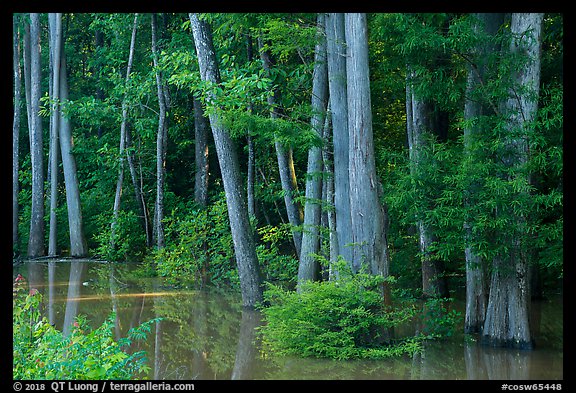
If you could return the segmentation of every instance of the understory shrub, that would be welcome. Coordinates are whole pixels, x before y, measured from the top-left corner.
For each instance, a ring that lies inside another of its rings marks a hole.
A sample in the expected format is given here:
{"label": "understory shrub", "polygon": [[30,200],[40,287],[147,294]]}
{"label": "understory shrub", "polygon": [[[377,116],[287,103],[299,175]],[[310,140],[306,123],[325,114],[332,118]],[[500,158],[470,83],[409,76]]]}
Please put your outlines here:
{"label": "understory shrub", "polygon": [[91,330],[84,315],[78,316],[70,334],[66,336],[50,324],[45,317],[41,317],[39,312],[42,296],[37,290],[33,289],[27,294],[18,277],[14,287],[13,310],[13,379],[76,380],[105,379],[132,379],[146,376],[150,369],[144,351],[130,352],[132,341],[145,339],[156,319],[144,323],[130,330],[127,337],[114,341],[113,332],[115,316],[112,314],[100,327]]}
{"label": "understory shrub", "polygon": [[338,281],[308,282],[302,285],[300,293],[286,290],[271,284],[265,292],[265,299],[270,305],[262,309],[266,322],[260,329],[265,347],[278,354],[311,357],[324,357],[336,359],[369,358],[384,358],[417,352],[421,349],[421,336],[415,336],[400,338],[393,337],[393,328],[414,318],[416,309],[412,306],[391,307],[384,304],[380,288],[385,278],[362,273],[352,275],[342,275]]}

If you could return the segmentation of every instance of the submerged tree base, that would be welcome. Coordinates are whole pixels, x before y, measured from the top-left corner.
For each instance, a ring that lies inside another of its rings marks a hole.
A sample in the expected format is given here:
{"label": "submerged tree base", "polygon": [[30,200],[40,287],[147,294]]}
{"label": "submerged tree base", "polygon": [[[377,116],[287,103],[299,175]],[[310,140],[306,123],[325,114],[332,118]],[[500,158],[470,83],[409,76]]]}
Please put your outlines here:
{"label": "submerged tree base", "polygon": [[535,346],[534,340],[527,341],[523,340],[509,339],[496,338],[486,335],[482,335],[480,341],[482,345],[494,347],[509,348],[524,350],[533,350]]}

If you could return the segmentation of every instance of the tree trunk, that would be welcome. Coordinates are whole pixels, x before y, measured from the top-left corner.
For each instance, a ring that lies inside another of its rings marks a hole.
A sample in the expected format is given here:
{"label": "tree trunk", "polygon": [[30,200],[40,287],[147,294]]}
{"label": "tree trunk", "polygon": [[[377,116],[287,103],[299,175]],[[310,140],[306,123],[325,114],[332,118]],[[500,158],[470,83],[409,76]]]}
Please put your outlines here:
{"label": "tree trunk", "polygon": [[[303,213],[300,204],[295,201],[295,197],[298,191],[293,159],[293,154],[291,146],[286,146],[276,138],[275,145],[280,177],[288,219],[292,227],[292,235],[297,256],[300,258],[300,254],[302,243],[302,233],[300,227],[302,225]],[[267,100],[270,107],[271,119],[280,119],[280,93],[276,88],[272,95],[268,95]],[[269,75],[272,63],[269,53],[263,50],[263,44],[260,37],[258,42],[263,68]]]}
{"label": "tree trunk", "polygon": [[58,164],[58,137],[59,105],[60,67],[61,63],[60,59],[62,42],[62,13],[49,13],[49,31],[51,74],[51,88],[52,100],[50,120],[50,145],[49,149],[50,189],[50,201],[49,242],[48,255],[53,256],[57,255],[57,219],[56,212],[57,206]]}
{"label": "tree trunk", "polygon": [[[59,133],[60,147],[62,158],[66,195],[69,227],[70,247],[70,256],[82,257],[87,255],[88,251],[83,229],[79,183],[77,175],[76,161],[72,153],[73,146],[70,120],[64,116],[63,111],[60,111]],[[68,87],[66,61],[64,46],[62,44],[60,75],[60,87],[59,96],[62,103],[67,103],[69,94]]]}
{"label": "tree trunk", "polygon": [[[298,275],[298,283],[301,284],[306,281],[317,279],[318,266],[315,255],[319,253],[319,232],[322,196],[322,147],[314,146],[309,149],[308,158],[305,207],[304,212],[304,223]],[[326,58],[326,42],[324,38],[324,14],[319,13],[317,19],[318,32],[317,36],[318,42],[315,49],[315,60],[312,91],[312,111],[311,128],[322,139],[328,97],[328,92]]]}
{"label": "tree trunk", "polygon": [[[530,292],[528,274],[528,255],[526,241],[526,217],[509,209],[515,223],[513,230],[505,235],[509,240],[509,251],[504,255],[500,255],[493,260],[493,268],[486,316],[483,332],[483,342],[495,346],[510,346],[522,348],[533,348],[533,343],[529,322]],[[540,51],[543,14],[531,13],[513,13],[511,22],[512,42],[510,48],[512,54],[519,55],[528,60],[523,66],[516,69],[511,76],[513,83],[508,99],[504,104],[504,115],[508,120],[508,129],[505,142],[509,155],[500,157],[507,167],[511,169],[514,177],[508,179],[528,183],[528,176],[525,170],[528,157],[527,135],[536,116],[539,92],[540,74]]]}
{"label": "tree trunk", "polygon": [[20,127],[21,105],[21,91],[22,83],[20,61],[20,45],[19,18],[17,14],[13,14],[13,76],[14,90],[13,103],[14,107],[13,118],[13,149],[12,153],[13,165],[13,172],[12,189],[13,195],[12,202],[13,224],[12,222],[13,240],[13,256],[18,255],[19,246],[18,225],[18,214],[19,208],[18,204],[19,184],[19,141]]}
{"label": "tree trunk", "polygon": [[[476,239],[473,234],[471,221],[474,217],[466,218],[464,223],[465,243],[466,293],[465,323],[464,328],[465,333],[480,333],[485,319],[488,295],[488,286],[486,261],[481,258],[475,251],[473,245]],[[488,57],[497,50],[492,43],[487,43],[475,48],[476,58],[471,60],[475,62],[468,65],[468,72],[466,92],[466,99],[464,109],[464,120],[470,125],[464,128],[464,153],[466,157],[473,165],[476,160],[473,143],[480,130],[474,125],[482,115],[489,113],[490,109],[487,103],[473,98],[477,89],[484,83]],[[480,13],[473,15],[477,20],[474,29],[478,34],[485,34],[490,39],[495,35],[502,24],[504,19],[504,14],[488,13]],[[470,207],[473,203],[479,184],[471,183],[464,193],[464,202],[466,207]]]}
{"label": "tree trunk", "polygon": [[[252,229],[250,225],[245,195],[243,190],[240,169],[236,149],[228,131],[223,127],[218,111],[212,111],[209,117],[224,185],[231,231],[233,240],[244,307],[252,308],[261,302],[263,297],[261,280],[258,261]],[[199,65],[202,80],[216,84],[220,84],[220,76],[209,24],[199,18],[197,14],[189,14],[190,18]],[[207,99],[211,104],[216,105],[214,94],[209,94]]]}
{"label": "tree trunk", "polygon": [[156,159],[157,167],[157,195],[155,207],[155,224],[156,244],[158,248],[163,248],[165,245],[164,226],[163,222],[164,216],[164,203],[165,165],[167,135],[166,114],[166,102],[161,72],[158,68],[157,29],[156,14],[152,14],[151,18],[152,36],[152,46],[153,60],[156,76],[157,92],[159,107],[159,118],[158,122]]}
{"label": "tree trunk", "polygon": [[210,125],[209,120],[205,115],[200,100],[197,98],[193,98],[195,135],[195,165],[196,169],[195,178],[195,190],[194,188],[195,201],[202,206],[207,206],[208,202],[209,159],[208,158],[209,151],[208,144],[208,137],[210,130]]}
{"label": "tree trunk", "polygon": [[[110,245],[114,250],[115,244],[115,231],[117,223],[120,206],[123,185],[124,173],[124,155],[127,138],[126,133],[128,112],[127,93],[126,91],[122,104],[122,120],[120,130],[119,157],[119,165],[113,209],[113,216],[111,224],[111,230]],[[130,76],[134,53],[135,42],[137,26],[138,14],[135,14],[134,19],[127,67],[125,81],[125,88],[128,88],[128,83],[130,79]]]}
{"label": "tree trunk", "polygon": [[30,231],[28,247],[28,257],[34,258],[45,255],[44,238],[44,176],[43,153],[43,142],[42,121],[39,113],[40,107],[40,99],[42,95],[41,83],[40,28],[39,13],[30,13],[30,111],[29,115],[30,145],[32,172],[32,201]]}
{"label": "tree trunk", "polygon": [[[329,13],[326,17],[327,56],[329,95],[333,133],[333,143],[334,203],[336,226],[336,237],[335,244],[339,244],[335,252],[352,265],[352,228],[350,212],[350,189],[348,169],[349,161],[348,110],[347,104],[346,71],[346,42],[344,26],[344,14],[338,13]],[[334,272],[336,278],[338,273]]]}
{"label": "tree trunk", "polygon": [[330,264],[328,268],[328,280],[338,280],[338,272],[334,265],[338,259],[338,252],[339,248],[337,230],[336,216],[334,206],[334,165],[333,158],[329,156],[334,151],[330,143],[331,123],[330,121],[331,117],[328,113],[325,119],[325,123],[323,131],[323,139],[325,143],[322,152],[322,156],[324,168],[326,187],[324,195],[324,202],[327,207],[327,225],[329,233],[329,258]]}
{"label": "tree trunk", "polygon": [[[423,169],[428,163],[426,150],[428,146],[428,140],[432,130],[431,105],[416,96],[412,85],[414,76],[408,65],[407,70],[406,95],[407,130],[409,151],[410,168],[411,176],[418,180],[424,177]],[[416,216],[416,227],[418,234],[418,241],[421,258],[422,288],[424,297],[447,297],[448,293],[441,262],[435,259],[431,253],[430,248],[435,240],[430,226],[425,220],[424,213],[428,208],[428,202],[424,200],[418,209]],[[416,184],[421,183],[416,180]]]}
{"label": "tree trunk", "polygon": [[367,23],[365,14],[347,13],[345,17],[345,27],[347,50],[346,64],[349,142],[350,208],[354,243],[352,265],[354,273],[360,271],[361,265],[365,265],[368,271],[376,275],[389,276],[389,266],[386,231],[386,221],[385,211],[379,199],[379,189],[380,185],[376,173],[373,139],[369,72]]}

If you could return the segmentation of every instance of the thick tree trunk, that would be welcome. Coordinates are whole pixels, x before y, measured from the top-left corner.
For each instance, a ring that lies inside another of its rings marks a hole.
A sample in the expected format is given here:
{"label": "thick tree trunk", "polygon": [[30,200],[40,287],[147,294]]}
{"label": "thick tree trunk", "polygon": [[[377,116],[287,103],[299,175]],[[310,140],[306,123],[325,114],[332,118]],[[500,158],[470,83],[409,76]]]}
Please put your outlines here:
{"label": "thick tree trunk", "polygon": [[368,41],[366,15],[349,13],[345,17],[345,26],[347,50],[346,64],[349,142],[350,208],[354,244],[352,266],[354,272],[358,272],[363,264],[373,274],[387,277],[389,273],[389,264],[386,231],[386,220],[385,211],[379,199],[379,180],[376,174],[373,139],[369,73],[368,54]]}
{"label": "thick tree trunk", "polygon": [[[321,214],[322,190],[322,148],[315,146],[309,149],[308,156],[307,179],[306,184],[303,234],[298,275],[298,284],[315,279],[319,270],[315,255],[320,251],[319,230]],[[313,131],[321,138],[323,137],[323,129],[328,97],[328,92],[326,58],[326,42],[324,38],[324,14],[318,14],[317,21],[319,32],[315,52],[315,60],[312,91],[312,113],[311,126]]]}
{"label": "thick tree trunk", "polygon": [[30,230],[28,248],[28,257],[37,257],[45,255],[44,236],[44,176],[43,153],[43,142],[42,121],[39,113],[40,107],[40,99],[42,95],[41,84],[40,27],[39,14],[35,13],[30,13],[30,111],[29,115],[30,145],[32,173],[32,201]]}
{"label": "thick tree trunk", "polygon": [[[488,298],[488,285],[486,261],[477,254],[473,245],[476,240],[473,234],[471,221],[474,217],[466,218],[464,223],[465,243],[466,286],[465,333],[480,333],[484,323]],[[475,57],[472,64],[468,64],[468,72],[466,92],[466,99],[464,109],[464,119],[470,125],[464,128],[464,154],[471,163],[475,163],[474,140],[480,131],[475,124],[481,116],[488,114],[491,110],[487,103],[476,98],[476,90],[485,83],[485,77],[488,57],[498,49],[491,43],[486,43],[475,49]],[[472,16],[477,19],[474,29],[477,32],[491,38],[495,35],[502,24],[504,19],[504,14],[490,13],[480,13]],[[479,184],[472,183],[464,192],[464,202],[467,207],[472,206]]]}
{"label": "thick tree trunk", "polygon": [[[80,194],[76,163],[72,150],[73,146],[70,121],[60,110],[59,136],[63,167],[66,195],[69,228],[70,244],[70,256],[82,257],[87,255],[88,251],[83,229]],[[67,102],[69,93],[68,88],[66,60],[63,44],[62,46],[60,76],[60,89],[59,94],[60,98],[63,103]]]}
{"label": "thick tree trunk", "polygon": [[21,106],[21,91],[22,83],[20,61],[20,47],[19,18],[17,14],[13,14],[13,78],[14,88],[13,103],[14,107],[13,118],[13,144],[12,157],[13,161],[12,200],[12,207],[13,219],[12,223],[13,241],[13,254],[17,256],[19,247],[18,224],[18,218],[19,206],[18,202],[19,186],[19,145]]}
{"label": "thick tree trunk", "polygon": [[334,200],[336,227],[336,232],[338,248],[335,252],[351,264],[352,260],[352,228],[350,212],[350,188],[348,171],[349,157],[348,112],[346,80],[346,42],[344,26],[344,14],[338,13],[329,13],[326,17],[327,55],[329,94],[333,132]]}
{"label": "thick tree trunk", "polygon": [[[528,271],[528,256],[526,240],[526,217],[509,209],[508,213],[514,217],[515,226],[506,236],[509,240],[509,249],[507,253],[494,259],[489,298],[483,332],[483,342],[497,346],[510,346],[524,348],[532,348],[533,344],[529,320],[530,293]],[[500,158],[512,170],[514,178],[509,179],[528,183],[528,176],[525,171],[528,155],[527,135],[536,116],[539,92],[540,74],[540,51],[543,14],[531,13],[513,13],[511,23],[512,40],[510,51],[525,58],[527,62],[517,69],[512,76],[513,85],[510,91],[508,100],[504,104],[503,112],[508,120],[508,134],[505,141],[509,154]]]}
{"label": "thick tree trunk", "polygon": [[[263,295],[259,266],[252,229],[250,225],[247,207],[236,149],[228,131],[222,127],[222,123],[217,111],[213,111],[209,116],[224,186],[233,241],[244,307],[253,308],[262,301]],[[190,14],[190,18],[201,76],[202,80],[217,84],[221,82],[209,24],[200,19],[197,14]],[[215,105],[213,94],[208,94],[208,99],[211,104]]]}
{"label": "thick tree trunk", "polygon": [[164,204],[165,166],[167,134],[166,115],[166,98],[164,92],[163,82],[161,72],[158,68],[157,29],[156,14],[152,14],[151,20],[152,36],[152,43],[153,63],[155,68],[158,100],[159,106],[159,115],[157,137],[156,161],[157,165],[156,171],[157,177],[157,195],[155,207],[155,226],[156,244],[158,248],[163,248],[165,244],[164,226],[163,222],[164,216]]}
{"label": "thick tree trunk", "polygon": [[206,206],[208,202],[209,161],[208,158],[209,153],[208,142],[208,137],[210,129],[209,119],[205,117],[201,102],[198,98],[193,98],[195,135],[195,167],[196,171],[195,176],[195,186],[194,191],[195,201],[202,206]]}
{"label": "thick tree trunk", "polygon": [[[293,158],[292,147],[286,146],[276,138],[275,145],[281,183],[284,194],[284,198],[288,220],[292,227],[292,235],[297,256],[300,258],[300,254],[302,242],[302,233],[300,228],[303,220],[303,213],[300,204],[294,200],[298,190]],[[270,107],[270,114],[272,119],[276,119],[280,118],[280,92],[276,89],[272,95],[268,95],[267,100]],[[263,68],[269,75],[271,69],[272,63],[269,53],[263,50],[263,43],[259,37],[258,42]]]}

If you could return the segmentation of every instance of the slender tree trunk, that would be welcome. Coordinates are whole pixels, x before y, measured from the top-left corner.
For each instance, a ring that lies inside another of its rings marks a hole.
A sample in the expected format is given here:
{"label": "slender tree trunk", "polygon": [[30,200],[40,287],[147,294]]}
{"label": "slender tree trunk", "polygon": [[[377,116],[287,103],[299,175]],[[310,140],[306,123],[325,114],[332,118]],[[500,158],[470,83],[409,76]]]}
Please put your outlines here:
{"label": "slender tree trunk", "polygon": [[[473,217],[469,217],[464,221],[466,277],[466,286],[465,333],[481,333],[485,318],[488,296],[488,285],[486,261],[477,254],[473,245],[476,240],[472,230],[473,222]],[[487,58],[496,51],[496,47],[491,43],[486,43],[474,49],[476,57],[473,64],[468,64],[468,70],[464,119],[470,125],[464,128],[464,153],[471,164],[475,163],[474,140],[480,131],[475,124],[481,116],[489,113],[490,109],[487,103],[476,98],[475,91],[484,83],[487,65]],[[479,13],[472,16],[477,19],[474,29],[479,34],[485,34],[490,39],[496,34],[504,19],[504,14],[490,13]],[[464,202],[467,208],[473,204],[479,184],[473,183],[464,191]]]}
{"label": "slender tree trunk", "polygon": [[53,256],[57,255],[57,218],[56,214],[58,194],[57,192],[58,178],[58,156],[59,152],[58,147],[59,102],[60,71],[60,61],[62,38],[62,14],[58,13],[49,13],[50,39],[50,50],[51,71],[52,75],[51,82],[52,102],[50,121],[50,141],[49,154],[50,158],[49,162],[50,168],[50,215],[49,244],[48,255]]}
{"label": "slender tree trunk", "polygon": [[[431,105],[427,103],[416,95],[412,85],[414,76],[408,65],[406,85],[406,103],[408,144],[411,176],[420,180],[423,176],[423,169],[429,162],[427,156],[428,140],[431,135]],[[439,261],[435,260],[429,249],[435,240],[432,229],[423,216],[423,210],[427,208],[427,201],[422,201],[423,205],[418,210],[416,220],[416,227],[418,234],[418,241],[421,257],[422,289],[424,297],[447,297],[448,293],[445,279],[442,275],[444,270]]]}
{"label": "slender tree trunk", "polygon": [[43,142],[42,121],[39,113],[40,107],[40,99],[42,95],[41,88],[40,24],[38,13],[30,13],[30,111],[29,115],[30,145],[32,172],[32,202],[30,231],[28,247],[28,256],[33,258],[45,255],[44,236],[44,176],[43,153]]}
{"label": "slender tree trunk", "polygon": [[[60,111],[59,133],[60,147],[62,158],[66,195],[69,227],[70,247],[70,256],[82,257],[87,255],[88,250],[84,234],[81,208],[81,204],[77,171],[76,162],[72,151],[73,145],[70,120]],[[60,73],[60,87],[59,96],[62,103],[67,103],[69,95],[66,61],[64,46],[62,45]]]}
{"label": "slender tree trunk", "polygon": [[136,159],[134,151],[130,149],[132,142],[130,127],[126,126],[126,156],[135,194],[135,198],[139,206],[140,212],[142,219],[142,226],[146,236],[146,247],[152,247],[152,234],[150,214],[146,204],[143,187],[142,171],[138,174],[136,167]]}
{"label": "slender tree trunk", "polygon": [[[224,185],[231,231],[233,240],[244,307],[253,308],[262,301],[263,297],[259,266],[252,229],[250,225],[245,195],[242,185],[240,169],[236,149],[228,131],[223,127],[218,111],[212,111],[209,117]],[[202,80],[216,84],[220,83],[220,76],[209,24],[199,18],[198,14],[190,14],[190,18],[201,76]],[[214,94],[207,94],[209,103],[216,105]]]}
{"label": "slender tree trunk", "polygon": [[[297,256],[300,258],[300,254],[302,243],[302,233],[300,228],[303,220],[303,213],[300,204],[294,199],[298,191],[293,159],[293,154],[292,147],[286,146],[276,138],[275,143],[276,154],[278,163],[280,178],[284,195],[284,199],[289,223],[292,225],[292,235]],[[280,92],[276,89],[273,94],[268,96],[267,99],[270,109],[271,119],[280,119]],[[263,68],[270,75],[272,64],[270,54],[263,49],[263,44],[260,37],[258,41]]]}
{"label": "slender tree trunk", "polygon": [[18,217],[19,207],[18,199],[19,189],[19,145],[21,106],[21,95],[22,82],[20,62],[20,55],[21,51],[19,25],[20,21],[17,14],[13,14],[13,78],[14,88],[13,103],[14,107],[13,118],[13,149],[12,153],[13,165],[13,172],[12,189],[13,195],[12,202],[13,224],[12,222],[13,240],[13,255],[19,255]]}
{"label": "slender tree trunk", "polygon": [[347,13],[345,17],[345,27],[347,50],[346,64],[349,142],[350,209],[354,244],[352,266],[354,272],[358,272],[363,264],[373,274],[387,277],[389,273],[389,264],[386,231],[386,212],[379,199],[379,180],[376,174],[373,139],[369,73],[368,54],[368,42],[366,14]]}
{"label": "slender tree trunk", "polygon": [[156,244],[158,248],[163,248],[165,245],[164,226],[163,222],[164,216],[164,204],[165,166],[167,134],[166,115],[166,96],[165,98],[162,76],[161,72],[158,67],[157,31],[156,14],[152,14],[151,20],[152,32],[152,45],[153,61],[156,75],[157,91],[159,106],[159,118],[158,122],[156,159],[157,165],[157,197],[155,207],[155,222]]}
{"label": "slender tree trunk", "polygon": [[[302,246],[298,274],[298,284],[317,279],[318,265],[315,255],[319,252],[320,243],[319,232],[321,213],[322,191],[322,147],[314,146],[309,149],[308,158],[305,207],[304,212],[304,229],[302,237]],[[321,138],[323,137],[323,129],[328,97],[328,88],[326,58],[326,41],[324,37],[324,14],[319,13],[317,19],[318,32],[317,36],[318,42],[315,49],[315,62],[313,75],[312,98],[312,113],[311,126],[313,131]]]}
{"label": "slender tree trunk", "polygon": [[195,165],[196,169],[195,178],[195,201],[202,206],[207,206],[208,202],[209,160],[209,153],[208,140],[210,129],[209,119],[205,115],[200,100],[193,97],[195,136]]}
{"label": "slender tree trunk", "polygon": [[329,92],[329,96],[333,133],[333,142],[334,202],[336,226],[336,232],[338,248],[335,253],[341,256],[352,265],[352,226],[350,212],[350,189],[348,169],[349,161],[348,109],[347,105],[346,42],[344,24],[344,14],[338,13],[329,13],[326,17],[327,57]]}
{"label": "slender tree trunk", "polygon": [[[253,218],[256,214],[256,207],[254,190],[255,184],[255,151],[254,142],[251,134],[251,130],[247,130],[248,163],[247,164],[247,199],[249,216]],[[247,48],[247,59],[250,64],[253,60],[253,43],[252,36],[248,33],[246,42]],[[251,115],[253,112],[253,106],[252,102],[249,102],[247,111]]]}
{"label": "slender tree trunk", "polygon": [[[530,292],[528,274],[528,256],[526,240],[526,217],[519,213],[510,211],[515,224],[512,232],[506,235],[509,239],[509,251],[504,255],[500,255],[493,260],[493,268],[485,322],[483,332],[483,343],[499,346],[511,346],[523,348],[533,348],[533,343],[529,321]],[[504,103],[504,114],[508,120],[508,130],[505,142],[510,154],[500,158],[512,170],[514,178],[508,179],[528,184],[528,176],[525,169],[528,158],[528,150],[527,137],[536,116],[538,102],[540,78],[540,54],[543,14],[535,13],[513,13],[511,21],[512,42],[510,48],[511,53],[526,58],[527,62],[513,72],[512,77],[513,85],[510,91],[508,100]]]}
{"label": "slender tree trunk", "polygon": [[[111,224],[111,230],[110,245],[114,250],[115,246],[115,231],[119,214],[123,184],[124,174],[124,156],[127,137],[127,124],[128,112],[127,91],[122,103],[122,120],[120,130],[119,157],[119,165],[113,209],[113,216]],[[127,90],[130,77],[131,69],[133,60],[136,34],[138,18],[138,14],[135,14],[134,19],[127,67],[125,81],[125,87]]]}
{"label": "slender tree trunk", "polygon": [[339,248],[337,230],[336,214],[334,207],[334,170],[333,153],[333,148],[330,143],[331,125],[331,115],[327,112],[323,133],[323,137],[325,144],[322,153],[326,185],[326,190],[324,196],[324,202],[327,209],[327,219],[329,234],[329,258],[330,264],[328,270],[328,280],[338,280],[338,273],[335,268],[335,264],[338,259],[338,252]]}

